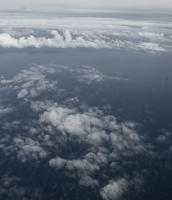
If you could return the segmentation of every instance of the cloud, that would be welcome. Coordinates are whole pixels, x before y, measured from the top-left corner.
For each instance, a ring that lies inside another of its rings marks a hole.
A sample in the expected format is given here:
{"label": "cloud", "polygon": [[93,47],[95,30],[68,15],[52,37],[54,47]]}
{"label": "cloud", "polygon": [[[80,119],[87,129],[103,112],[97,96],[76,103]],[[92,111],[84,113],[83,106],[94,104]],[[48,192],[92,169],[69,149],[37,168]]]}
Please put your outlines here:
{"label": "cloud", "polygon": [[164,39],[164,34],[162,33],[146,32],[140,32],[139,35],[143,37],[155,40],[160,39],[160,40]]}
{"label": "cloud", "polygon": [[70,171],[70,173],[75,174],[79,179],[79,181],[80,185],[89,187],[89,186],[93,187],[98,185],[98,181],[92,178],[91,175],[92,174],[96,171],[99,170],[99,166],[90,162],[86,159],[80,159],[74,160],[76,159],[70,160],[63,159],[59,157],[55,157],[57,158],[52,159],[49,161],[49,165],[58,169],[64,169]]}
{"label": "cloud", "polygon": [[[57,48],[77,48],[81,47],[86,48],[93,48],[97,49],[106,48],[128,48],[141,50],[142,49],[156,51],[164,51],[166,50],[158,45],[160,44],[154,43],[146,43],[146,42],[138,44],[130,41],[121,40],[117,39],[111,39],[111,37],[108,38],[108,40],[105,40],[99,36],[96,36],[96,38],[87,37],[86,39],[83,35],[79,35],[75,37],[74,38],[70,31],[64,31],[62,36],[56,31],[52,31],[53,37],[49,38],[41,37],[36,37],[32,35],[25,37],[16,38],[12,36],[7,33],[4,33],[0,34],[0,46],[4,47],[5,48],[12,48],[10,47],[19,48],[33,47],[36,48],[46,47]],[[99,78],[101,77],[97,77],[97,79]]]}
{"label": "cloud", "polygon": [[103,187],[100,193],[103,198],[103,199],[108,200],[116,200],[120,198],[126,191],[128,187],[128,181],[126,179],[122,178],[118,180],[113,180],[108,183],[105,187]]}
{"label": "cloud", "polygon": [[[117,117],[106,113],[98,107],[93,107],[82,105],[77,97],[65,90],[64,95],[58,98],[59,91],[62,90],[60,82],[51,77],[60,73],[75,73],[71,67],[58,65],[42,66],[33,64],[31,67],[21,71],[11,79],[7,80],[2,77],[0,84],[5,86],[16,94],[16,98],[20,97],[20,101],[23,102],[21,110],[27,108],[26,118],[18,119],[21,121],[15,121],[11,119],[1,127],[2,131],[0,138],[0,150],[10,160],[16,158],[22,163],[32,163],[33,166],[41,167],[40,163],[45,163],[47,169],[55,172],[54,176],[59,173],[64,177],[72,179],[78,184],[78,188],[87,187],[99,190],[102,198],[106,199],[117,198],[127,191],[128,185],[128,180],[126,176],[130,176],[125,170],[127,160],[131,160],[130,164],[134,166],[138,162],[133,157],[137,156],[148,155],[150,150],[144,139],[137,130],[139,124],[129,121],[119,121]],[[83,79],[85,84],[88,81],[99,83],[109,78],[94,68],[89,66],[75,67],[80,70],[74,78],[78,80]],[[35,90],[37,95],[36,100],[30,91]],[[42,95],[44,91],[49,92],[48,98]],[[132,175],[135,176],[135,169]],[[94,76],[96,74],[98,74],[98,78]],[[93,78],[91,75],[93,73]]]}
{"label": "cloud", "polygon": [[24,98],[33,98],[39,95],[43,92],[52,91],[53,89],[53,91],[57,90],[58,81],[51,81],[47,79],[47,74],[51,74],[55,72],[55,70],[52,66],[50,69],[47,67],[37,65],[33,65],[27,70],[22,70],[22,72],[17,75],[12,78],[14,79],[5,80],[7,79],[2,79],[0,80],[0,84],[4,90],[11,89],[17,91],[17,98],[23,99]]}
{"label": "cloud", "polygon": [[67,17],[59,18],[52,16],[42,16],[36,15],[32,18],[26,15],[24,16],[20,14],[16,14],[11,18],[8,13],[0,22],[2,30],[0,34],[0,46],[4,48],[26,48],[30,47],[37,48],[47,47],[52,48],[89,48],[102,49],[100,48],[116,49],[121,48],[132,49],[136,51],[153,51],[155,52],[168,51],[172,49],[172,42],[170,39],[171,31],[171,24],[163,21],[139,20],[129,20],[113,18],[85,17]]}
{"label": "cloud", "polygon": [[13,142],[13,146],[9,146],[8,149],[8,151],[15,151],[17,154],[18,159],[19,159],[23,162],[27,161],[29,159],[38,160],[46,157],[47,156],[47,152],[41,147],[40,146],[38,142],[33,140],[30,138],[14,138]]}
{"label": "cloud", "polygon": [[57,167],[55,168],[60,169],[64,167],[66,163],[66,160],[61,158],[62,157],[58,157],[54,158],[50,160],[49,161],[49,165],[52,167]]}
{"label": "cloud", "polygon": [[101,73],[97,70],[94,68],[90,66],[83,66],[78,69],[76,70],[73,70],[75,74],[76,72],[79,76],[79,81],[82,82],[87,82],[85,83],[90,84],[92,82],[100,82],[104,81],[105,78],[110,78]]}
{"label": "cloud", "polygon": [[[103,168],[105,168],[117,160],[119,160],[123,157],[126,157],[146,153],[145,147],[142,143],[142,139],[137,133],[134,129],[135,129],[136,124],[131,122],[118,123],[116,118],[114,116],[106,115],[100,110],[97,108],[88,108],[88,110],[80,111],[74,108],[70,108],[63,106],[53,104],[50,108],[45,103],[45,107],[41,106],[43,112],[40,116],[40,122],[44,124],[45,127],[51,125],[52,127],[52,133],[56,135],[56,137],[61,138],[67,138],[63,141],[67,141],[73,143],[79,147],[82,144],[87,146],[87,151],[84,152],[80,158],[76,152],[77,158],[72,159],[64,157],[63,154],[59,154],[57,157],[49,159],[49,165],[57,169],[62,169],[66,171],[71,171],[67,174],[70,176],[72,170],[73,174],[77,175],[78,180],[80,184],[87,186],[95,187],[99,183],[97,179],[93,178],[94,173],[99,171]],[[56,131],[53,131],[54,127]]]}
{"label": "cloud", "polygon": [[0,115],[5,114],[6,114],[13,111],[14,109],[13,108],[8,106],[9,107],[1,106],[0,107]]}
{"label": "cloud", "polygon": [[71,34],[69,31],[65,31],[64,34],[64,39],[58,32],[54,31],[53,30],[54,37],[52,38],[47,38],[43,37],[37,38],[33,36],[32,35],[26,38],[26,37],[15,38],[8,34],[0,34],[0,46],[5,47],[13,47],[17,48],[32,47],[38,48],[45,47],[64,48],[75,48],[79,47],[94,48],[112,48],[111,43],[107,43],[104,41],[100,39],[94,40],[85,40],[83,37],[79,36],[74,39],[73,40]]}
{"label": "cloud", "polygon": [[28,93],[28,91],[26,89],[22,89],[17,95],[18,98],[24,98]]}
{"label": "cloud", "polygon": [[140,44],[139,42],[139,47],[144,50],[145,50],[160,51],[158,52],[162,51],[165,51],[165,49],[160,46],[160,45],[156,43],[146,42],[141,42]]}
{"label": "cloud", "polygon": [[148,1],[148,0],[143,1],[131,0],[124,0],[120,1],[114,0],[93,0],[95,1],[87,0],[89,1],[81,0],[57,0],[59,1],[51,0],[41,0],[43,1],[37,0],[36,2],[32,0],[27,1],[17,0],[13,0],[13,3],[9,0],[8,0],[4,2],[1,0],[0,4],[2,8],[19,8],[23,9],[36,10],[44,9],[49,11],[54,10],[59,10],[56,8],[69,8],[67,9],[74,8],[94,8],[110,9],[114,8],[112,9],[133,8],[141,8],[139,9],[147,8],[151,9],[150,8],[154,9],[157,8],[162,9],[167,9],[172,8],[172,4],[170,0],[163,0],[165,1],[159,0],[158,2],[155,0]]}
{"label": "cloud", "polygon": [[[130,122],[121,123],[121,124],[117,122],[116,118],[113,116],[104,116],[101,110],[97,108],[91,108],[87,111],[83,112],[80,112],[75,109],[73,109],[61,106],[55,106],[50,107],[40,115],[40,122],[50,124],[58,130],[64,135],[69,134],[72,138],[72,136],[76,136],[80,139],[85,141],[96,146],[101,144],[101,143],[109,141],[112,146],[114,146],[114,150],[120,150],[122,153],[122,149],[135,149],[135,153],[144,150],[144,149],[140,143],[141,138],[138,135],[133,129],[135,125],[134,123]],[[108,131],[111,134],[107,134]],[[128,154],[131,151],[127,151]],[[125,141],[122,140],[125,138]]]}

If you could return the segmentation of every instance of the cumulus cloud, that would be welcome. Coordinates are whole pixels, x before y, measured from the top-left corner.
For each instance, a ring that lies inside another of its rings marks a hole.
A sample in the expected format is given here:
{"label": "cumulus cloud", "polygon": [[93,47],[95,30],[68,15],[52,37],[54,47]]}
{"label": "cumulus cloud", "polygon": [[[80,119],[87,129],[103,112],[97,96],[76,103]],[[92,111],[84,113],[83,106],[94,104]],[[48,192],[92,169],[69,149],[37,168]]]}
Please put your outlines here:
{"label": "cumulus cloud", "polygon": [[124,178],[120,179],[115,181],[115,180],[110,181],[104,188],[103,187],[100,193],[103,198],[103,199],[108,200],[116,200],[120,198],[123,194],[124,193],[126,192],[128,185],[128,181],[125,179]]}
{"label": "cumulus cloud", "polygon": [[164,47],[163,49],[159,44],[150,42],[141,42],[140,44],[139,42],[139,47],[144,50],[161,51],[164,51]]}
{"label": "cumulus cloud", "polygon": [[57,85],[58,85],[57,81],[51,81],[46,78],[47,74],[51,74],[53,73],[55,69],[52,67],[50,69],[47,67],[37,65],[33,65],[27,70],[21,70],[23,71],[12,78],[14,79],[8,79],[10,80],[5,79],[1,79],[0,81],[0,85],[6,89],[12,89],[16,91],[17,91],[17,98],[22,98],[22,99],[26,97],[29,98],[38,96],[41,93],[47,91],[57,90]]}
{"label": "cumulus cloud", "polygon": [[[44,16],[44,17],[36,15],[32,18],[28,16],[21,16],[16,14],[11,18],[9,14],[4,16],[3,20],[0,20],[2,30],[0,34],[0,46],[6,48],[25,48],[30,47],[39,48],[43,47],[56,48],[77,48],[81,47],[86,48],[94,48],[98,49],[103,48],[108,48],[112,49],[121,48],[127,48],[135,50],[160,51],[164,51],[171,50],[172,42],[170,39],[171,31],[171,24],[167,22],[159,22],[148,20],[129,20],[112,18],[84,17],[69,17],[59,18],[51,16],[48,17]],[[148,49],[148,45],[140,45],[141,42],[146,43],[150,43]],[[169,30],[166,29],[167,26]]]}
{"label": "cumulus cloud", "polygon": [[13,145],[8,147],[8,151],[15,151],[17,153],[17,157],[23,162],[27,161],[29,159],[38,160],[47,156],[47,152],[41,147],[40,146],[38,142],[33,140],[30,138],[14,138],[13,143]]}
{"label": "cumulus cloud", "polygon": [[[103,170],[109,168],[115,171],[117,167],[117,162],[123,162],[124,157],[129,157],[138,154],[140,155],[147,151],[141,137],[135,129],[136,124],[132,122],[118,122],[114,116],[109,115],[105,115],[103,111],[97,108],[82,107],[80,111],[76,108],[72,108],[49,101],[45,102],[36,102],[32,101],[31,107],[33,112],[39,113],[40,121],[34,120],[31,125],[27,124],[21,130],[21,126],[15,126],[16,131],[20,127],[20,131],[14,138],[11,136],[2,135],[0,139],[0,149],[4,151],[8,155],[16,153],[17,158],[22,162],[31,161],[39,161],[43,159],[48,160],[49,166],[62,171],[66,177],[68,176],[77,180],[80,186],[89,187],[99,187],[99,178],[93,176]],[[101,195],[105,196],[106,191],[109,190],[110,186],[104,186],[101,191]],[[66,154],[67,149],[77,145],[77,150],[71,150]],[[116,187],[115,192],[119,189],[114,183],[112,187]],[[20,133],[24,130],[28,134]],[[85,150],[80,152],[83,146]],[[119,187],[123,187],[121,181]],[[115,195],[120,195],[119,192]],[[107,180],[109,179],[107,174]]]}
{"label": "cumulus cloud", "polygon": [[[0,84],[6,86],[11,89],[16,93],[16,97],[23,101],[27,98],[27,103],[24,103],[29,111],[27,117],[18,121],[10,121],[2,127],[2,133],[0,136],[0,150],[10,159],[11,154],[24,164],[26,162],[39,163],[41,160],[58,172],[59,169],[63,176],[74,179],[78,183],[79,187],[87,187],[100,189],[100,195],[105,199],[119,198],[126,190],[127,186],[127,181],[123,172],[123,168],[125,161],[136,155],[141,155],[149,152],[143,137],[138,133],[137,129],[138,123],[127,121],[121,122],[113,115],[107,114],[99,108],[82,105],[77,97],[70,94],[70,99],[67,92],[64,96],[64,101],[58,102],[59,98],[52,99],[54,92],[56,98],[60,89],[61,91],[60,83],[53,79],[51,75],[64,72],[75,73],[70,67],[64,66],[51,66],[49,67],[36,65],[32,65],[30,68],[23,70],[11,79],[1,79]],[[84,81],[99,82],[107,80],[107,77],[93,67],[87,66],[82,66],[75,78],[82,77]],[[49,91],[51,98],[42,98],[42,92]],[[33,89],[37,95],[36,102],[32,92]],[[109,170],[113,175],[113,177],[109,176]],[[118,174],[119,168],[122,173]],[[93,73],[93,78],[90,74]]]}
{"label": "cumulus cloud", "polygon": [[45,47],[64,48],[76,48],[80,47],[89,48],[94,48],[98,49],[103,48],[129,48],[139,50],[146,49],[144,50],[160,51],[164,51],[165,49],[158,44],[156,43],[139,43],[139,44],[129,41],[122,40],[109,37],[109,38],[105,40],[102,36],[98,35],[94,38],[88,36],[87,38],[82,35],[78,34],[80,35],[74,37],[69,31],[64,31],[62,36],[57,32],[59,31],[51,31],[51,32],[54,36],[49,38],[41,37],[36,37],[32,35],[31,35],[27,37],[22,37],[16,38],[12,36],[7,33],[4,33],[0,34],[0,46],[7,48],[13,47],[16,48],[34,47],[37,48]]}
{"label": "cumulus cloud", "polygon": [[[42,110],[46,110],[40,115],[40,122],[46,126],[50,125],[58,131],[53,133],[59,138],[63,137],[68,141],[74,141],[80,145],[81,143],[88,146],[86,152],[76,159],[66,158],[61,154],[56,157],[49,160],[49,165],[52,167],[69,171],[74,171],[77,175],[80,184],[93,187],[98,185],[98,180],[92,178],[93,174],[110,163],[110,165],[116,161],[114,160],[119,160],[123,157],[127,157],[146,152],[145,146],[142,143],[142,138],[136,133],[135,128],[136,124],[131,122],[118,123],[116,118],[114,116],[106,115],[100,110],[97,108],[90,108],[86,111],[82,112],[76,109],[72,109],[64,106],[55,105],[47,108],[46,103],[44,109],[42,105]],[[106,146],[108,143],[108,149]]]}
{"label": "cumulus cloud", "polygon": [[[82,139],[86,142],[96,145],[106,141],[109,141],[115,150],[119,149],[122,153],[122,149],[126,149],[126,148],[130,149],[134,148],[136,153],[145,149],[143,147],[140,143],[141,138],[138,135],[134,130],[135,124],[130,122],[121,123],[121,124],[117,122],[116,118],[113,116],[104,116],[101,110],[97,108],[92,108],[85,112],[80,112],[75,109],[71,109],[66,107],[58,106],[54,106],[48,108],[40,117],[40,122],[45,122],[51,125],[56,128],[64,135],[69,134],[72,136],[77,136]],[[107,134],[108,131],[111,134]],[[125,138],[125,141],[122,139]],[[129,153],[129,151],[126,152]]]}
{"label": "cumulus cloud", "polygon": [[26,96],[28,93],[29,92],[25,89],[22,89],[17,95],[18,98],[22,98]]}
{"label": "cumulus cloud", "polygon": [[17,48],[32,47],[38,48],[45,47],[65,48],[75,48],[79,47],[96,48],[112,48],[111,42],[106,42],[100,38],[97,38],[97,40],[88,39],[86,40],[81,36],[75,37],[77,38],[72,39],[71,33],[69,31],[65,31],[64,34],[64,39],[57,31],[53,31],[52,34],[55,36],[52,38],[44,38],[46,37],[37,38],[31,35],[32,36],[27,37],[15,38],[8,34],[0,34],[0,45],[3,47],[13,47]]}
{"label": "cumulus cloud", "polygon": [[146,32],[139,32],[139,35],[143,37],[155,40],[160,39],[160,40],[164,39],[164,34],[162,33]]}
{"label": "cumulus cloud", "polygon": [[49,165],[52,167],[56,167],[56,168],[60,169],[64,167],[66,163],[66,160],[61,158],[62,157],[57,157],[55,158],[54,158],[49,161]]}
{"label": "cumulus cloud", "polygon": [[99,166],[90,162],[86,159],[80,159],[74,160],[76,159],[70,160],[60,158],[62,157],[57,157],[55,158],[54,158],[49,161],[49,165],[58,169],[62,169],[66,168],[64,169],[71,172],[69,173],[75,174],[79,179],[79,184],[83,186],[92,186],[90,187],[98,186],[98,184],[99,184],[97,180],[93,179],[91,175],[96,171],[99,170]]}

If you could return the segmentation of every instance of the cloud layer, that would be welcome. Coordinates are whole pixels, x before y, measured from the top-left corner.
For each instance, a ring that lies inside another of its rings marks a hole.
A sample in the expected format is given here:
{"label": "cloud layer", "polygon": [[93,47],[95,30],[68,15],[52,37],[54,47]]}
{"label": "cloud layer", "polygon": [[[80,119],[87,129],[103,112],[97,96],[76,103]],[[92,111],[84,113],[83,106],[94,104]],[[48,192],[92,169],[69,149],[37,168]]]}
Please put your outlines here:
{"label": "cloud layer", "polygon": [[112,49],[113,48],[129,48],[139,50],[161,51],[165,51],[165,49],[158,44],[157,43],[147,42],[140,42],[136,43],[136,44],[129,41],[125,41],[108,38],[106,35],[106,40],[103,39],[103,35],[95,37],[95,36],[91,37],[87,34],[84,34],[77,36],[76,35],[74,39],[72,35],[69,31],[65,31],[62,36],[56,31],[52,31],[53,37],[50,38],[40,37],[37,38],[32,35],[25,37],[15,38],[8,34],[0,34],[0,46],[7,48],[21,48],[32,47],[39,48],[43,47],[62,48],[77,48],[81,47],[86,48],[96,48],[94,49],[108,48]]}
{"label": "cloud layer", "polygon": [[108,1],[102,0],[96,0],[92,1],[88,0],[89,1],[81,0],[59,0],[58,2],[54,0],[49,0],[51,1],[45,0],[41,0],[43,1],[37,0],[36,2],[32,0],[26,1],[19,0],[15,0],[12,2],[9,0],[5,1],[7,2],[0,1],[1,8],[2,6],[10,8],[16,7],[20,7],[24,9],[29,8],[32,10],[35,6],[39,11],[42,6],[43,6],[44,10],[46,6],[46,10],[51,10],[61,6],[64,7],[71,8],[79,8],[77,7],[84,8],[102,8],[106,9],[119,8],[142,8],[140,9],[147,8],[159,8],[163,8],[167,9],[172,8],[172,4],[170,0],[163,0],[165,1],[159,0],[158,2],[155,0],[148,1],[148,0],[143,1],[131,0],[123,0],[119,2],[120,1],[114,0],[106,0]]}
{"label": "cloud layer", "polygon": [[[0,46],[6,48],[23,48],[30,47],[39,48],[43,47],[56,48],[94,48],[98,49],[103,48],[121,48],[132,49],[136,51],[151,51],[155,52],[170,51],[172,48],[172,42],[171,37],[172,33],[171,28],[172,28],[170,23],[147,21],[142,20],[138,21],[134,20],[128,20],[108,18],[90,18],[86,17],[70,18],[60,18],[50,17],[44,18],[36,16],[35,15],[35,19],[29,18],[28,16],[14,16],[14,18],[8,17],[10,16],[5,16],[4,20],[0,20],[0,26],[2,30],[0,34]],[[19,20],[20,17],[24,19]]]}

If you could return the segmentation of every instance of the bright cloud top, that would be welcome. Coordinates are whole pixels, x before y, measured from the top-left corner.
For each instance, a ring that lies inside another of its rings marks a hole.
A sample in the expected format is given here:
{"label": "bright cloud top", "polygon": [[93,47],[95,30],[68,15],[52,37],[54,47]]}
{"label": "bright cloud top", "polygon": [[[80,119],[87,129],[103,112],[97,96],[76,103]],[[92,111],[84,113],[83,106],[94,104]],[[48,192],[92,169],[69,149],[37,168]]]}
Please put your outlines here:
{"label": "bright cloud top", "polygon": [[111,36],[107,36],[99,35],[100,36],[92,35],[86,34],[86,33],[81,35],[75,36],[73,39],[73,35],[68,31],[63,32],[63,35],[61,35],[56,31],[52,31],[53,37],[49,38],[43,37],[36,37],[32,35],[31,35],[27,37],[22,37],[16,38],[7,33],[0,34],[0,46],[7,48],[13,47],[14,48],[21,48],[32,47],[39,48],[43,47],[64,48],[77,48],[81,47],[86,48],[94,48],[98,49],[105,48],[129,48],[139,50],[163,51],[165,51],[166,50],[157,43],[151,42],[141,42],[135,43],[131,41],[124,41],[119,39],[111,38]]}
{"label": "bright cloud top", "polygon": [[10,16],[5,16],[4,20],[0,20],[0,25],[1,29],[0,36],[0,46],[4,48],[25,48],[30,47],[39,48],[43,47],[56,48],[93,48],[97,49],[106,48],[112,49],[117,48],[127,48],[135,50],[159,52],[164,51],[168,51],[172,49],[172,40],[171,38],[172,32],[170,23],[147,21],[139,20],[141,21],[106,18],[89,18],[85,17],[73,18],[59,18],[51,17],[43,18],[35,17],[35,19],[24,16],[23,19],[18,20],[20,16],[14,16],[14,18],[8,17]]}

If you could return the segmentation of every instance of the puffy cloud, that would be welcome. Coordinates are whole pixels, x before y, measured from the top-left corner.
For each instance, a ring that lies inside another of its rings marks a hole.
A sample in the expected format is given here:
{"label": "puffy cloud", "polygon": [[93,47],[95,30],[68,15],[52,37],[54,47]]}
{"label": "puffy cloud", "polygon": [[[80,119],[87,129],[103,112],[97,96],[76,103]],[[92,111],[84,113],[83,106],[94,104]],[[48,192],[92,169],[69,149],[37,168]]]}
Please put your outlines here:
{"label": "puffy cloud", "polygon": [[[160,51],[164,51],[165,49],[159,46],[161,45],[157,43],[141,43],[139,44],[129,41],[122,40],[109,37],[108,40],[103,39],[103,37],[99,35],[98,37],[98,35],[94,38],[89,37],[85,38],[83,35],[79,35],[75,37],[68,31],[64,31],[63,35],[61,35],[56,31],[52,31],[51,33],[55,36],[50,38],[40,37],[36,37],[32,35],[25,37],[16,38],[12,36],[7,33],[4,33],[0,34],[0,46],[5,47],[13,47],[17,48],[32,47],[39,48],[44,47],[65,48],[76,48],[80,47],[89,48],[97,48],[95,49],[104,48],[129,48],[139,50],[146,49],[144,50]],[[94,78],[100,79],[101,78],[94,74]],[[93,78],[93,74],[92,77],[87,75],[87,78]]]}
{"label": "puffy cloud", "polygon": [[91,163],[89,160],[85,159],[80,159],[74,160],[76,159],[70,160],[64,159],[60,157],[55,157],[57,158],[54,158],[49,161],[49,165],[58,169],[64,169],[65,166],[65,170],[72,172],[72,174],[76,174],[79,180],[79,184],[83,186],[89,186],[93,187],[98,185],[99,184],[97,180],[92,178],[92,176],[91,176],[95,171],[99,170],[99,166],[95,163]]}
{"label": "puffy cloud", "polygon": [[75,109],[73,109],[61,106],[53,105],[55,106],[50,107],[45,111],[43,113],[40,117],[40,121],[50,124],[62,133],[63,135],[70,134],[71,137],[76,136],[81,140],[90,143],[88,144],[98,145],[105,141],[110,142],[113,147],[114,145],[114,150],[116,151],[120,150],[122,153],[122,150],[127,148],[129,150],[125,153],[129,153],[131,149],[135,149],[136,153],[144,150],[144,148],[140,142],[141,138],[134,129],[135,124],[130,122],[118,123],[114,116],[104,116],[101,110],[97,108],[91,108],[87,111],[83,112],[80,112]]}
{"label": "puffy cloud", "polygon": [[[71,134],[72,135],[84,135],[93,130],[95,126],[100,126],[101,128],[101,121],[93,115],[95,114],[91,112],[81,114],[76,112],[74,109],[70,109],[65,107],[51,107],[53,108],[49,108],[47,112],[46,110],[41,117],[40,121],[43,122],[49,122],[59,130],[63,133],[67,132]],[[93,128],[90,127],[93,126]]]}
{"label": "puffy cloud", "polygon": [[28,70],[22,70],[22,72],[18,74],[11,79],[10,80],[2,79],[0,81],[0,85],[6,89],[12,89],[16,91],[17,91],[17,98],[26,98],[24,97],[31,98],[37,96],[41,93],[45,91],[57,90],[57,85],[58,85],[57,81],[51,81],[46,78],[47,74],[54,72],[54,68],[52,66],[50,70],[48,67],[46,67],[37,65],[33,65],[35,66],[31,66]]}
{"label": "puffy cloud", "polygon": [[103,199],[108,200],[115,200],[120,198],[127,189],[128,185],[128,181],[125,179],[124,178],[120,179],[115,181],[115,180],[110,181],[109,184],[108,184],[104,187],[102,189],[100,193],[103,198]]}
{"label": "puffy cloud", "polygon": [[71,33],[69,31],[65,31],[64,34],[64,38],[56,31],[51,32],[53,33],[54,37],[52,38],[47,38],[43,37],[37,38],[33,36],[32,35],[26,38],[26,37],[15,38],[8,34],[0,34],[0,46],[5,47],[13,47],[17,48],[32,47],[38,48],[45,47],[66,48],[75,48],[79,47],[96,48],[112,48],[111,42],[106,42],[100,38],[95,39],[85,39],[81,36],[75,37],[77,38],[72,39]]}
{"label": "puffy cloud", "polygon": [[[115,170],[117,166],[113,165],[117,160],[123,162],[120,158],[129,157],[137,154],[141,154],[147,151],[141,137],[135,130],[136,124],[132,122],[127,122],[119,123],[115,117],[110,115],[105,115],[102,111],[97,108],[86,108],[79,110],[75,108],[70,108],[66,106],[59,105],[52,102],[43,103],[39,102],[32,102],[32,107],[34,111],[40,113],[40,121],[43,130],[45,130],[47,126],[51,134],[58,142],[58,149],[56,157],[50,158],[49,163],[50,167],[63,170],[67,176],[71,176],[78,179],[79,184],[83,186],[96,187],[100,184],[98,178],[93,178],[95,173],[100,171],[105,168],[112,166],[110,165],[116,166],[112,169]],[[67,143],[81,148],[82,144],[87,149],[80,155],[76,151],[69,152],[67,156],[60,151],[60,148],[66,148]]]}
{"label": "puffy cloud", "polygon": [[[171,31],[171,24],[167,22],[159,22],[147,20],[129,20],[112,18],[84,17],[66,17],[62,18],[42,16],[36,16],[32,18],[28,16],[22,16],[19,14],[14,14],[13,18],[9,17],[8,13],[0,22],[3,31],[0,34],[0,47],[11,48],[9,47],[20,48],[30,47],[39,48],[43,47],[66,48],[77,48],[81,47],[88,48],[98,48],[96,49],[105,48],[127,48],[139,51],[139,50],[154,51],[164,51],[171,50],[172,42],[170,39]],[[150,43],[148,48],[148,44],[145,45],[141,43]],[[170,28],[168,31],[166,27]],[[39,35],[41,30],[41,36]]]}
{"label": "puffy cloud", "polygon": [[[33,140],[29,138],[23,138],[25,139],[19,138],[14,138],[14,142],[11,150],[14,151],[16,151],[17,155],[18,158],[23,162],[24,162],[29,158],[36,160],[43,158],[45,158],[47,156],[47,152],[41,147],[40,146],[38,142]],[[10,151],[10,148],[9,149]]]}
{"label": "puffy cloud", "polygon": [[159,45],[160,44],[149,42],[141,42],[140,44],[139,42],[139,47],[144,50],[161,51],[165,51],[166,50]]}
{"label": "puffy cloud", "polygon": [[[21,97],[21,101],[27,97],[27,103],[22,106],[26,106],[30,103],[29,111],[26,119],[22,119],[20,122],[14,121],[5,124],[2,128],[3,131],[0,138],[0,149],[7,156],[12,155],[17,157],[19,161],[37,163],[43,161],[61,173],[66,177],[72,178],[77,181],[80,187],[95,187],[99,189],[102,187],[100,195],[106,199],[114,197],[115,198],[121,196],[127,186],[124,180],[123,165],[125,161],[136,155],[141,155],[149,151],[142,137],[137,131],[137,124],[133,122],[119,122],[115,116],[106,114],[100,109],[96,107],[83,106],[75,96],[69,98],[68,93],[64,97],[64,101],[60,103],[52,98],[45,99],[39,96],[43,91],[47,90],[53,94],[56,88],[61,89],[55,80],[51,79],[50,75],[63,72],[75,73],[70,67],[62,66],[52,66],[48,67],[33,65],[31,68],[23,70],[11,79],[7,80],[1,79],[0,84],[5,85],[16,92],[16,96]],[[80,69],[76,77],[79,81],[78,76],[83,77],[84,81],[94,81],[98,82],[103,80],[91,77],[90,73],[97,74],[105,80],[108,78],[93,67],[83,66]],[[31,94],[31,90],[35,90],[37,94],[37,102]],[[120,168],[122,173],[117,177],[117,173]],[[109,177],[109,171],[113,173],[113,177]],[[77,106],[72,104],[68,102],[77,102]],[[108,185],[102,185],[102,179],[104,184],[108,182]],[[29,91],[26,93],[21,91],[23,90]],[[111,196],[107,196],[108,192]],[[113,181],[108,181],[113,178]],[[24,93],[24,95],[19,94]]]}
{"label": "puffy cloud", "polygon": [[28,93],[28,91],[26,89],[22,89],[17,95],[18,98],[24,98]]}
{"label": "puffy cloud", "polygon": [[[81,185],[94,187],[100,185],[97,179],[93,178],[94,173],[99,171],[103,168],[105,168],[119,160],[123,157],[129,157],[137,154],[141,154],[147,151],[143,143],[142,144],[142,139],[135,130],[136,123],[130,122],[119,123],[114,116],[106,115],[100,110],[97,108],[89,108],[86,110],[82,111],[55,104],[49,107],[46,106],[49,104],[42,105],[37,103],[37,107],[39,104],[41,108],[37,110],[44,112],[40,116],[40,120],[44,125],[45,127],[50,125],[58,131],[51,131],[58,138],[67,138],[63,141],[74,142],[77,146],[82,144],[87,145],[87,151],[83,152],[80,157],[76,152],[77,158],[64,157],[63,154],[58,154],[58,156],[49,160],[49,164],[50,166],[58,169],[62,169],[66,171],[73,171],[76,176],[77,176],[78,180]],[[71,173],[66,173],[70,176]]]}
{"label": "puffy cloud", "polygon": [[62,157],[58,157],[54,158],[49,161],[49,165],[52,167],[55,167],[59,169],[64,167],[66,163],[66,160],[61,158]]}
{"label": "puffy cloud", "polygon": [[162,33],[146,32],[139,32],[139,35],[143,37],[155,40],[159,39],[160,40],[164,39],[164,34]]}

